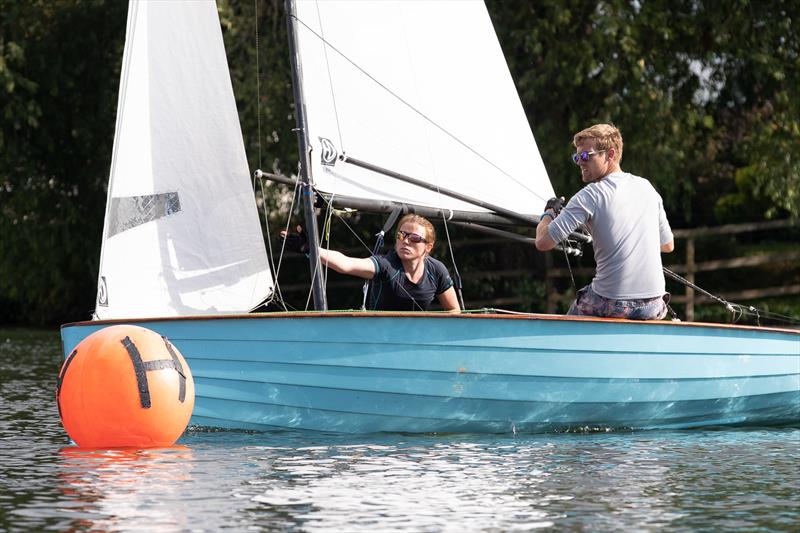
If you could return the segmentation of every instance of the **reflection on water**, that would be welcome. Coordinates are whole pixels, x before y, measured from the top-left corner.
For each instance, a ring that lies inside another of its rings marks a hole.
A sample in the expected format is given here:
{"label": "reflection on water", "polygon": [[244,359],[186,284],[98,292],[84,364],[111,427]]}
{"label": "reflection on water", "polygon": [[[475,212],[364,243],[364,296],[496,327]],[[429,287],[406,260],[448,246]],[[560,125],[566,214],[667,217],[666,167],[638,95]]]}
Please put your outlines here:
{"label": "reflection on water", "polygon": [[553,446],[545,446],[533,457],[512,445],[488,454],[485,444],[474,442],[427,442],[409,446],[379,444],[303,447],[298,450],[281,450],[269,466],[272,475],[267,479],[253,480],[248,483],[253,500],[274,513],[298,508],[303,509],[304,525],[307,529],[328,528],[343,530],[357,528],[369,530],[379,516],[381,527],[442,530],[451,525],[457,529],[468,523],[479,529],[496,527],[502,530],[517,528],[525,530],[554,525],[547,507],[552,500],[571,499],[570,495],[549,494],[544,486],[547,476],[547,456],[555,451]]}
{"label": "reflection on water", "polygon": [[65,447],[58,451],[60,461],[56,469],[61,496],[59,501],[74,528],[105,531],[121,528],[153,531],[165,528],[188,528],[190,521],[184,512],[185,508],[181,503],[184,497],[191,492],[191,476],[187,469],[191,467],[193,457],[191,449],[184,446],[177,446],[172,448],[152,450],[84,450],[74,447]]}
{"label": "reflection on water", "polygon": [[115,531],[203,531],[260,529],[298,531],[527,531],[539,529],[604,531],[791,530],[800,522],[798,509],[800,428],[551,435],[408,435],[390,434],[355,436],[295,432],[257,433],[192,431],[173,448],[142,450],[82,450],[71,446],[59,423],[54,398],[55,380],[60,363],[57,336],[0,330],[0,530]]}

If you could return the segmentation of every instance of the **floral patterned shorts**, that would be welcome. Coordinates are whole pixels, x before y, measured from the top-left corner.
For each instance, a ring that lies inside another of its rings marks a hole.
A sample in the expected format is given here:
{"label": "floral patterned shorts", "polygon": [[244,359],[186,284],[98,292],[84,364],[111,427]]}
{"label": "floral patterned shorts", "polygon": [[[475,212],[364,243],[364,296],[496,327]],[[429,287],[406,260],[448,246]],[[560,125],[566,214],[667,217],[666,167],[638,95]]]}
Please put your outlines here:
{"label": "floral patterned shorts", "polygon": [[644,299],[622,300],[608,299],[596,294],[592,289],[590,284],[578,291],[576,298],[567,313],[569,315],[581,315],[616,318],[623,318],[635,320],[659,320],[665,317],[668,309],[667,305],[670,299],[670,294],[666,293],[662,296]]}

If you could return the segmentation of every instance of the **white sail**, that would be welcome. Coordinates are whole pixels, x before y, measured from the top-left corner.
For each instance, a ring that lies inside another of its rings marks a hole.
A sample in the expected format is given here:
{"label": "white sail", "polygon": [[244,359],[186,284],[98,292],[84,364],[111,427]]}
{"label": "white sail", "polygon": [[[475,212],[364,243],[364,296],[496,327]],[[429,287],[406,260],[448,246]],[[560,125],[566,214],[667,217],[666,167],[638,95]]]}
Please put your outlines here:
{"label": "white sail", "polygon": [[101,257],[96,316],[102,319],[247,312],[271,294],[272,282],[249,174],[216,7],[214,0],[155,2],[132,0],[129,5],[128,23],[119,94],[118,112]]}
{"label": "white sail", "polygon": [[335,159],[340,153],[522,214],[539,214],[553,191],[484,3],[479,1],[384,0],[380,1],[299,0],[297,4],[299,57],[303,80],[302,86],[312,153],[312,172],[317,190],[368,199],[390,200],[451,209],[478,211],[483,209]]}

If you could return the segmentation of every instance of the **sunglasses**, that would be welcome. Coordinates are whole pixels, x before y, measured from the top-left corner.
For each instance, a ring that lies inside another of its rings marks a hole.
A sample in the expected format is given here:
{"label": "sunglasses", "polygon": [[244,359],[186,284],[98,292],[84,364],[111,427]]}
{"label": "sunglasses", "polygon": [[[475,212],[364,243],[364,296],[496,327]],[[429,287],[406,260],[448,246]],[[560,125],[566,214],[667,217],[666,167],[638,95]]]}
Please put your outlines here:
{"label": "sunglasses", "polygon": [[396,232],[396,237],[398,241],[402,241],[407,238],[409,242],[416,244],[417,243],[427,243],[428,241],[422,236],[416,233],[401,231]]}
{"label": "sunglasses", "polygon": [[572,155],[572,159],[575,164],[579,164],[580,161],[585,162],[589,160],[592,155],[603,153],[608,150],[601,150],[597,151],[593,150],[591,151],[583,151]]}

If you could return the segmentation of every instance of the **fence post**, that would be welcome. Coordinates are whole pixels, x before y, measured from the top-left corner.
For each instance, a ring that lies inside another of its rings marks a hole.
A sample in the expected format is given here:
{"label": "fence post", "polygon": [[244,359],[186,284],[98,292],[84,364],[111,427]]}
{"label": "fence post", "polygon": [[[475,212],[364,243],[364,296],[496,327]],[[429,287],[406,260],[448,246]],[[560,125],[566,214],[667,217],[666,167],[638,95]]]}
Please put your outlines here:
{"label": "fence post", "polygon": [[[693,284],[695,283],[695,241],[693,237],[689,236],[686,241],[686,265],[687,269],[686,274],[686,279]],[[687,321],[694,321],[694,289],[688,286],[687,286],[685,291],[686,299],[686,311],[685,313]]]}
{"label": "fence post", "polygon": [[548,314],[554,314],[556,310],[556,305],[557,295],[555,287],[554,278],[551,274],[551,270],[553,265],[552,253],[544,253],[545,273],[546,308]]}

